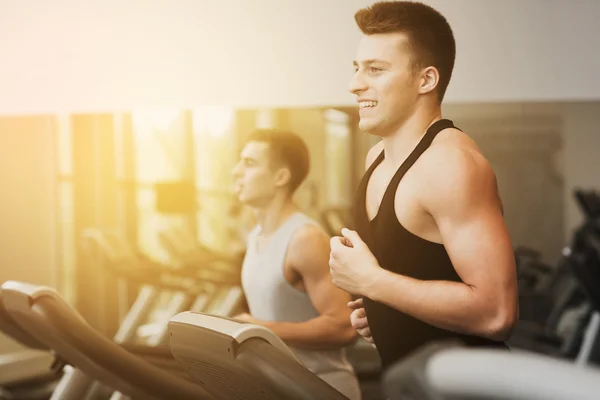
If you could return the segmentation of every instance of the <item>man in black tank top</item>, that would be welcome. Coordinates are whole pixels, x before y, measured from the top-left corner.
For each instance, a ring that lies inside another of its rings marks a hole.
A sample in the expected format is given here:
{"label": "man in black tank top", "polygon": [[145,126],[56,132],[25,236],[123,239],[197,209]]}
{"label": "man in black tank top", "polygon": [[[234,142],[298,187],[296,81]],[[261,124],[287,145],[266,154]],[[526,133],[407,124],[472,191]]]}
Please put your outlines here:
{"label": "man in black tank top", "polygon": [[470,346],[503,346],[518,318],[518,300],[515,262],[494,172],[473,141],[441,115],[441,104],[454,66],[455,44],[451,28],[443,16],[429,6],[418,3],[400,1],[377,3],[356,13],[355,20],[364,35],[358,48],[351,88],[360,105],[360,130],[382,138],[367,154],[366,171],[357,193],[355,216],[356,232],[345,230],[331,241],[330,268],[334,284],[358,297],[348,306],[355,308],[351,320],[358,333],[377,347],[385,368],[429,342],[455,338]]}

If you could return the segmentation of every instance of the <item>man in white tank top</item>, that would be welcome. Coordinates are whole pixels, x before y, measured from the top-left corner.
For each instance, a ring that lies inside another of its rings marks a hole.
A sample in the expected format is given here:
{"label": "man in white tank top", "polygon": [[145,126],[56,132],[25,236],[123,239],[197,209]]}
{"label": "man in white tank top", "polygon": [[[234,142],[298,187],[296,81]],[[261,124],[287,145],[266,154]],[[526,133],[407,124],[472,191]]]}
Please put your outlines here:
{"label": "man in white tank top", "polygon": [[329,273],[330,238],[318,224],[300,211],[293,201],[293,194],[306,177],[309,170],[309,154],[305,143],[296,135],[290,132],[273,130],[256,130],[251,136],[242,151],[240,160],[233,170],[237,195],[240,201],[254,209],[258,224],[249,235],[247,249],[242,269],[242,282],[250,313],[239,315],[235,318],[265,326],[270,329],[288,344],[307,368],[352,400],[359,400],[361,396],[359,385],[351,365],[347,360],[344,348],[354,342],[356,334],[350,323],[350,309],[346,306],[351,299],[349,294],[334,286]]}

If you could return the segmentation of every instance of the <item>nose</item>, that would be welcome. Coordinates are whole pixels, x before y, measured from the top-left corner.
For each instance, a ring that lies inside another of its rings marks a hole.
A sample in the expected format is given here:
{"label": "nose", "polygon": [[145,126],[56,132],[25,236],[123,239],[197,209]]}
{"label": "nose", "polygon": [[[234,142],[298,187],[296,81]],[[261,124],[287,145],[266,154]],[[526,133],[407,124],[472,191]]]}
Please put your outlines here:
{"label": "nose", "polygon": [[350,92],[356,95],[367,90],[367,86],[364,80],[360,71],[355,72],[355,73],[350,81],[348,89]]}

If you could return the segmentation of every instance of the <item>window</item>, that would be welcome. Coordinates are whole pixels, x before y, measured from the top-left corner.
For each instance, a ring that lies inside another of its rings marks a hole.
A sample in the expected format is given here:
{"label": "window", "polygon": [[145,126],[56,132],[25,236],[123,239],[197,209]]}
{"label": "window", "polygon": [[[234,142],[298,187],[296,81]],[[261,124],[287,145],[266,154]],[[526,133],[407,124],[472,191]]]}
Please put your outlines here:
{"label": "window", "polygon": [[127,134],[125,126],[125,122],[126,116],[122,114],[113,114],[114,140],[114,158],[115,176],[117,181],[121,183],[117,189],[116,194],[116,216],[117,230],[123,237],[127,237],[128,226],[127,225],[128,218],[127,213],[129,211],[127,206],[128,184],[133,178],[127,164],[129,164],[133,155],[128,146]]}
{"label": "window", "polygon": [[74,214],[73,160],[71,120],[69,115],[58,115],[56,119],[57,158],[58,176],[58,203],[57,218],[59,264],[58,290],[68,303],[74,304],[76,299],[76,288],[75,284],[76,272],[76,248]]}
{"label": "window", "polygon": [[198,234],[200,242],[209,247],[224,251],[231,250],[230,246],[231,230],[235,224],[231,217],[231,213],[234,206],[231,172],[238,159],[236,139],[236,114],[234,109],[222,107],[204,107],[193,110],[192,116],[195,162],[196,185],[199,195],[198,199],[199,209],[197,216]]}
{"label": "window", "polygon": [[170,181],[177,181],[185,179],[186,153],[185,145],[186,141],[186,113],[178,110],[167,110],[136,111],[132,113],[132,125],[134,137],[135,171],[138,233],[138,246],[143,253],[154,260],[168,262],[168,254],[162,247],[159,240],[159,231],[171,228],[186,228],[187,217],[183,215],[166,215],[158,213],[155,207],[154,184],[159,182]]}
{"label": "window", "polygon": [[351,185],[351,150],[350,137],[349,116],[344,112],[332,109],[325,110],[325,124],[326,138],[325,142],[326,150],[326,163],[325,167],[326,175],[326,201],[327,207],[350,208],[353,196]]}

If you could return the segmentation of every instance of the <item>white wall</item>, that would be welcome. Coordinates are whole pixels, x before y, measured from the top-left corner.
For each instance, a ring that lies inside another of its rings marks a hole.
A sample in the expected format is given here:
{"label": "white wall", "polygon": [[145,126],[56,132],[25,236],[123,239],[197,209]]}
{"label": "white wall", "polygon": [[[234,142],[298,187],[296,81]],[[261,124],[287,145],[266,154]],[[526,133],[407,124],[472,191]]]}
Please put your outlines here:
{"label": "white wall", "polygon": [[[102,111],[148,106],[230,105],[243,107],[336,105],[355,104],[346,87],[352,72],[351,62],[359,36],[352,17],[357,8],[371,4],[373,0],[220,0],[144,0],[118,1],[39,0],[23,2],[0,0],[0,114],[84,110]],[[448,102],[526,101],[600,99],[600,80],[591,78],[600,67],[600,54],[596,50],[599,33],[600,2],[592,0],[425,0],[445,14],[454,28],[458,44],[456,72],[447,97]]]}
{"label": "white wall", "polygon": [[[2,152],[0,160],[0,283],[9,280],[23,280],[38,284],[57,286],[57,249],[55,236],[56,192],[56,176],[55,171],[53,118],[39,118],[0,118],[0,148]],[[0,335],[0,355],[18,349],[17,344]]]}
{"label": "white wall", "polygon": [[[479,133],[470,122],[474,119],[485,126],[489,130],[517,133],[532,132],[555,129],[561,132],[562,140],[562,151],[557,153],[554,168],[564,181],[564,214],[563,231],[566,244],[570,243],[573,232],[582,221],[582,215],[573,199],[573,190],[576,188],[600,190],[600,157],[598,156],[600,148],[600,101],[593,102],[547,103],[495,104],[449,105],[445,107],[444,112],[446,116],[453,119],[469,133]],[[517,130],[510,126],[511,121],[530,121]]]}

